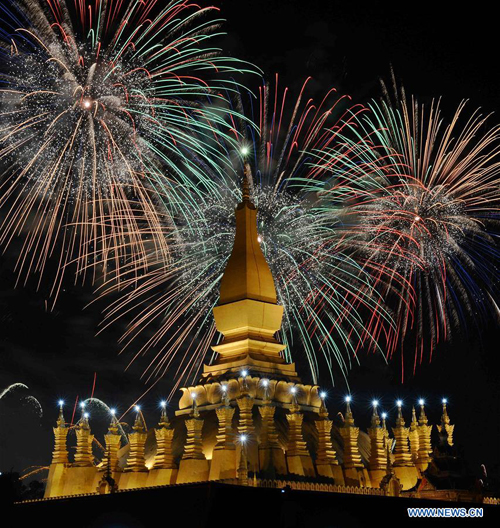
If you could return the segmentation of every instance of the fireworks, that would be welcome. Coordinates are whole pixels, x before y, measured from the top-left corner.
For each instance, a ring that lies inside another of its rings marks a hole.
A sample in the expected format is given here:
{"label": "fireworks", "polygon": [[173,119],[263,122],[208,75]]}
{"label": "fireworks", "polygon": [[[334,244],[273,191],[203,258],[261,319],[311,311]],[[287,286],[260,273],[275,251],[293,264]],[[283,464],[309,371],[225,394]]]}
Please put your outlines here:
{"label": "fireworks", "polygon": [[[87,411],[94,420],[96,417],[109,421],[111,416],[115,416],[115,412],[103,401],[95,397],[91,397],[81,401],[80,406],[83,415],[83,410]],[[124,442],[128,444],[128,438],[123,426],[126,425],[116,420],[116,426]],[[71,423],[71,427],[74,428],[75,427]]]}
{"label": "fireworks", "polygon": [[[363,108],[353,106],[346,118],[349,98],[337,96],[332,89],[319,104],[305,97],[307,81],[297,101],[288,109],[287,89],[281,99],[277,88],[271,99],[267,85],[261,88],[259,118],[260,138],[249,128],[238,153],[230,153],[241,177],[243,161],[249,163],[253,170],[252,199],[258,208],[259,241],[274,276],[279,303],[286,309],[281,338],[288,346],[287,352],[301,348],[308,360],[313,378],[317,377],[319,366],[324,361],[332,374],[339,370],[345,375],[361,343],[374,346],[374,336],[381,331],[381,320],[388,319],[380,304],[380,297],[373,291],[369,277],[343,250],[338,207],[329,199],[324,200],[325,172],[309,164],[307,151],[326,149],[334,144],[343,127],[342,118],[350,120]],[[150,268],[137,287],[110,307],[107,316],[109,322],[132,311],[134,315],[124,340],[128,345],[139,336],[147,340],[134,359],[149,349],[156,349],[145,372],[149,378],[162,375],[169,367],[178,384],[189,378],[194,379],[216,334],[211,311],[219,297],[219,284],[232,248],[234,236],[234,207],[240,200],[240,184],[235,176],[219,179],[215,188],[183,201],[183,214],[175,216],[175,229],[169,229],[166,235],[172,254],[172,266],[164,262],[161,255],[149,255]]]}
{"label": "fireworks", "polygon": [[[43,410],[39,401],[32,395],[28,395],[21,398],[21,400],[27,403],[37,414],[40,419],[43,415]],[[28,386],[22,383],[15,383],[10,385],[1,391],[0,392],[0,401],[4,398],[8,396],[13,392],[22,389],[28,390]]]}
{"label": "fireworks", "polygon": [[8,394],[13,391],[17,389],[29,389],[27,388],[29,387],[24,384],[20,383],[15,383],[10,385],[4,389],[0,392],[0,400]]}
{"label": "fireworks", "polygon": [[[122,2],[117,0],[66,3],[62,0],[25,0],[2,8],[3,28],[0,32],[0,52],[4,66],[0,78],[0,156],[4,169],[0,200],[5,215],[1,227],[0,242],[6,245],[22,231],[26,235],[18,266],[21,274],[42,273],[50,256],[59,256],[58,270],[52,294],[57,294],[63,270],[75,259],[81,276],[96,261],[119,268],[126,258],[139,259],[146,253],[144,240],[126,238],[147,225],[150,233],[159,233],[156,187],[161,186],[163,194],[169,182],[201,177],[208,165],[214,173],[224,169],[217,144],[225,134],[222,90],[230,90],[235,81],[224,80],[224,74],[238,71],[243,63],[219,56],[219,50],[210,46],[221,21],[207,18],[215,8],[202,8],[184,1],[174,0],[163,7],[155,0]],[[169,252],[162,236],[153,241],[159,251]]]}
{"label": "fireworks", "polygon": [[[125,347],[143,340],[133,359],[155,348],[145,375],[157,378],[173,367],[178,383],[194,378],[217,334],[211,315],[234,236],[233,208],[240,199],[239,181],[244,162],[253,172],[252,197],[258,208],[259,242],[275,277],[279,303],[286,309],[281,338],[290,350],[302,349],[316,382],[321,362],[345,374],[360,348],[377,349],[380,336],[386,339],[388,356],[411,335],[417,340],[415,363],[423,358],[427,335],[430,355],[438,341],[449,338],[453,327],[464,326],[468,314],[478,319],[496,304],[495,261],[498,257],[494,226],[498,218],[499,194],[498,170],[499,128],[483,133],[485,119],[475,112],[461,128],[462,104],[447,128],[443,125],[438,102],[425,109],[404,99],[371,105],[371,112],[330,91],[318,104],[306,96],[308,80],[295,103],[288,105],[288,92],[262,86],[256,112],[234,95],[239,86],[226,75],[245,70],[243,63],[221,56],[211,43],[221,22],[209,17],[214,8],[204,8],[179,0],[161,6],[156,0],[98,0],[72,3],[61,0],[24,0],[4,6],[0,50],[4,65],[0,73],[0,157],[3,173],[0,185],[0,242],[5,248],[18,234],[24,238],[17,265],[20,276],[43,273],[49,261],[56,262],[57,271],[51,294],[56,299],[66,267],[75,263],[77,277],[96,276],[98,263],[104,274],[104,293],[123,287],[125,294],[107,311],[107,322],[130,315],[130,325],[123,339]],[[382,299],[392,305],[396,326],[383,306]],[[256,114],[255,125],[243,116]]]}
{"label": "fireworks", "polygon": [[371,106],[371,113],[364,114],[358,122],[356,141],[346,141],[342,149],[349,153],[340,171],[339,151],[331,153],[338,177],[337,185],[329,191],[335,201],[339,193],[346,197],[346,232],[354,250],[353,257],[372,273],[384,271],[377,286],[395,309],[397,330],[388,341],[388,354],[412,339],[416,345],[413,369],[424,359],[424,350],[431,358],[437,342],[450,339],[453,329],[465,328],[471,319],[477,322],[493,308],[496,313],[498,245],[498,220],[500,201],[500,164],[497,157],[500,149],[500,128],[485,129],[486,118],[475,112],[464,121],[464,103],[460,104],[449,125],[445,126],[439,103],[435,101],[426,109],[415,101],[408,102],[402,93],[402,98],[392,105],[389,100]]}

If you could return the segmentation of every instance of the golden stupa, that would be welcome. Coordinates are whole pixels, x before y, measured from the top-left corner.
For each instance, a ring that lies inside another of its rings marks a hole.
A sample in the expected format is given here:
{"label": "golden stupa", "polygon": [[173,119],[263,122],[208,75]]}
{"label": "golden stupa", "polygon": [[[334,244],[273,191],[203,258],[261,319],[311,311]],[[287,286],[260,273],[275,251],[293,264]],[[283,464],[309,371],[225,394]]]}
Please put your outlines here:
{"label": "golden stupa", "polygon": [[[317,385],[302,384],[293,365],[285,361],[282,353],[285,347],[274,338],[281,326],[283,307],[278,304],[273,277],[258,242],[256,210],[250,195],[251,173],[247,164],[244,171],[242,200],[236,209],[236,231],[233,250],[221,282],[219,304],[213,309],[217,329],[224,337],[221,343],[213,347],[218,356],[212,365],[205,365],[198,385],[183,388],[178,410],[170,422],[164,409],[158,427],[147,432],[139,412],[126,446],[121,447],[122,439],[117,421],[113,418],[105,438],[105,457],[97,464],[92,454],[92,436],[87,418],[83,416],[76,426],[76,453],[74,462],[69,463],[66,443],[68,430],[61,412],[55,429],[55,447],[44,497],[50,498],[83,494],[103,494],[117,491],[186,483],[215,481],[238,485],[271,487],[286,486],[311,490],[375,495],[443,497],[422,476],[433,463],[431,431],[422,403],[418,420],[414,411],[411,425],[407,427],[400,408],[392,438],[384,417],[378,415],[376,405],[367,434],[356,427],[349,400],[342,420],[335,423],[329,418],[324,396]],[[438,428],[445,446],[453,446],[453,429],[444,403],[442,422]]]}

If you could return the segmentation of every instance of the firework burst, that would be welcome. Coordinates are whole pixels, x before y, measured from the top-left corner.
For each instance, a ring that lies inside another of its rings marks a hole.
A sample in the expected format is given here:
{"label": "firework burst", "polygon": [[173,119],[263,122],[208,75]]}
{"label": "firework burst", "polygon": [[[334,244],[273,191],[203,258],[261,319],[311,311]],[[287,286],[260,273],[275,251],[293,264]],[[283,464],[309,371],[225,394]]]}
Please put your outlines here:
{"label": "firework burst", "polygon": [[[280,338],[288,345],[286,355],[292,350],[302,350],[315,381],[321,364],[326,364],[332,376],[340,371],[345,377],[360,345],[375,346],[374,338],[382,329],[381,321],[389,319],[370,283],[370,278],[343,249],[342,239],[338,236],[340,220],[338,207],[324,194],[326,172],[310,164],[307,152],[326,149],[333,145],[345,126],[342,118],[352,119],[363,107],[350,106],[349,97],[339,97],[332,89],[319,104],[306,96],[307,80],[298,99],[288,107],[288,89],[280,97],[277,82],[274,94],[267,85],[261,88],[258,124],[260,136],[250,127],[242,133],[246,137],[238,152],[228,152],[240,177],[243,171],[242,163],[248,163],[253,171],[252,199],[258,208],[259,241],[274,276],[279,303],[285,307],[285,317]],[[147,339],[133,359],[149,350],[153,357],[145,372],[149,378],[163,375],[167,369],[174,369],[177,383],[197,378],[198,370],[217,335],[211,311],[218,301],[220,280],[231,252],[235,232],[234,209],[241,197],[238,176],[233,175],[217,180],[217,187],[182,201],[183,214],[175,216],[175,228],[165,233],[172,252],[172,266],[164,262],[161,256],[150,254],[148,261],[149,269],[140,284],[110,307],[107,314],[108,323],[134,311],[134,315],[124,339],[127,347],[139,336]]]}
{"label": "firework burst", "polygon": [[[210,45],[222,21],[208,18],[215,8],[202,8],[184,1],[174,0],[163,6],[155,0],[102,0],[68,3],[61,0],[24,0],[1,8],[4,16],[0,32],[0,50],[3,66],[0,78],[0,157],[4,171],[0,200],[4,213],[0,241],[5,246],[22,231],[26,235],[18,266],[21,274],[42,273],[49,257],[59,254],[58,276],[54,282],[55,294],[66,265],[75,259],[78,263],[77,273],[83,275],[96,260],[119,267],[126,257],[141,258],[146,251],[142,240],[126,238],[146,225],[151,233],[159,232],[159,217],[156,211],[156,187],[166,188],[166,181],[203,177],[206,164],[215,173],[223,166],[216,144],[225,133],[222,90],[231,90],[234,83],[223,76],[237,71],[243,63],[219,55],[219,50]],[[157,249],[167,252],[164,237],[153,240]]]}
{"label": "firework burst", "polygon": [[[36,411],[37,415],[41,418],[43,415],[43,410],[39,401],[35,397],[31,395],[21,397],[22,401],[26,402],[30,407]],[[21,389],[29,390],[28,386],[22,383],[14,383],[4,389],[0,392],[0,401],[12,393]]]}
{"label": "firework burst", "polygon": [[[413,99],[408,102],[403,91],[394,104],[388,97],[379,104],[372,103],[370,113],[364,114],[353,129],[357,139],[347,141],[340,150],[331,153],[337,175],[336,184],[328,191],[336,201],[339,193],[345,197],[345,229],[355,259],[375,276],[382,272],[379,289],[395,308],[396,329],[388,343],[388,355],[412,341],[415,347],[413,371],[426,354],[431,358],[437,342],[451,339],[453,331],[466,328],[471,320],[478,322],[490,312],[498,313],[497,301],[498,223],[500,207],[500,163],[498,157],[500,150],[500,128],[496,126],[488,130],[485,117],[476,112],[464,119],[464,103],[460,104],[448,126],[442,118],[439,102],[433,101],[428,109]],[[341,151],[349,154],[342,158]]]}

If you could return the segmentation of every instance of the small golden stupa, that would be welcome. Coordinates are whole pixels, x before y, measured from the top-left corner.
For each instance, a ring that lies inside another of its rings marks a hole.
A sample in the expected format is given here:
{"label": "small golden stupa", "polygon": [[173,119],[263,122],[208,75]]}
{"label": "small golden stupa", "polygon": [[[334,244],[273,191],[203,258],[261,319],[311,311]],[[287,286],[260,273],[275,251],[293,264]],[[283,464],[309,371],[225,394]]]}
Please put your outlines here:
{"label": "small golden stupa", "polygon": [[[121,438],[116,419],[112,419],[106,438],[105,458],[97,465],[94,461],[91,448],[93,436],[87,419],[83,416],[76,426],[77,443],[75,461],[69,463],[66,443],[68,430],[61,411],[55,431],[55,446],[45,494],[46,498],[84,494],[111,493],[115,491],[198,482],[218,481],[231,484],[270,487],[287,485],[309,490],[396,496],[410,490],[416,496],[423,474],[432,462],[431,429],[422,403],[419,420],[414,413],[411,425],[407,428],[400,407],[392,439],[383,416],[378,415],[375,405],[368,434],[359,432],[348,399],[343,420],[336,424],[330,419],[325,404],[325,396],[316,385],[302,384],[293,364],[285,362],[282,353],[285,347],[274,338],[281,326],[283,307],[278,305],[273,276],[259,245],[257,229],[257,210],[250,197],[251,170],[247,163],[244,170],[242,200],[236,209],[236,231],[233,250],[221,282],[219,304],[213,309],[217,329],[224,336],[221,343],[213,347],[218,356],[212,365],[205,365],[198,385],[184,388],[175,417],[170,422],[164,409],[157,428],[147,432],[142,417],[138,414],[127,446],[121,448]],[[444,404],[441,429],[451,447],[453,430]],[[433,490],[427,481],[424,494],[431,497]]]}

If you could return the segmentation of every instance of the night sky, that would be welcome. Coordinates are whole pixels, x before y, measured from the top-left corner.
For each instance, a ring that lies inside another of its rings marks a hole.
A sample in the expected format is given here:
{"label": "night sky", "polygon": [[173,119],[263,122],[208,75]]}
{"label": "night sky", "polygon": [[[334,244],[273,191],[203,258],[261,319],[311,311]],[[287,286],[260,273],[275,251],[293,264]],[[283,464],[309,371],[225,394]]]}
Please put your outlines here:
{"label": "night sky", "polygon": [[[391,66],[409,94],[416,94],[423,102],[441,96],[444,114],[451,114],[462,99],[470,99],[469,111],[482,107],[484,113],[497,112],[500,107],[496,29],[497,21],[488,10],[486,2],[475,2],[463,10],[450,2],[451,9],[436,10],[437,2],[401,3],[397,6],[384,2],[289,1],[259,0],[239,2],[219,1],[228,34],[220,43],[228,53],[257,64],[271,80],[278,71],[283,86],[288,85],[296,95],[306,76],[313,76],[319,94],[333,87],[352,96],[355,102],[365,102],[380,95],[379,77],[388,80]],[[123,411],[148,388],[139,378],[145,363],[139,363],[124,372],[131,355],[119,355],[118,339],[124,328],[118,325],[96,336],[104,303],[96,303],[86,307],[94,298],[91,286],[74,285],[68,277],[54,311],[45,309],[50,284],[43,280],[37,289],[37,280],[16,287],[15,261],[21,245],[15,242],[0,257],[0,391],[11,383],[20,382],[29,386],[29,391],[18,391],[0,402],[0,471],[21,470],[29,466],[50,464],[52,445],[52,428],[57,414],[57,402],[61,397],[68,402],[67,415],[77,395],[82,399],[90,396],[95,372],[98,376],[94,395]],[[362,428],[368,427],[371,399],[376,396],[389,412],[393,411],[395,398],[400,397],[406,402],[405,417],[410,420],[409,407],[419,396],[427,399],[430,422],[436,423],[440,415],[440,400],[445,395],[449,400],[449,413],[455,427],[455,442],[463,448],[471,469],[476,472],[483,462],[490,472],[499,473],[500,397],[498,346],[498,321],[492,316],[491,322],[480,332],[473,330],[438,349],[432,362],[421,367],[402,384],[398,356],[387,366],[379,356],[360,355],[361,366],[354,367],[349,378],[355,419]],[[153,426],[157,416],[157,401],[170,392],[171,380],[167,377],[155,386],[142,403],[149,425]],[[335,389],[325,380],[332,415],[340,410],[347,388],[339,374]],[[44,413],[41,419],[25,398],[30,393],[41,402]],[[303,379],[307,381],[307,368],[302,368]],[[99,432],[103,425],[91,424]],[[492,123],[500,119],[493,115]]]}

